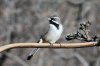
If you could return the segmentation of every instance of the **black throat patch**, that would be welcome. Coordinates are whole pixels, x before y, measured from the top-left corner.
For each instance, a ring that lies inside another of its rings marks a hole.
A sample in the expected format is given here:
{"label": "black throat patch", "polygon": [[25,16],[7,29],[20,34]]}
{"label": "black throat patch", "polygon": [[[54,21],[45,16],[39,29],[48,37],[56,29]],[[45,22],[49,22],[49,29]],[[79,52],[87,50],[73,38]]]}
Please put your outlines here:
{"label": "black throat patch", "polygon": [[59,24],[56,23],[51,20],[49,20],[50,24],[54,25],[58,30],[59,28]]}

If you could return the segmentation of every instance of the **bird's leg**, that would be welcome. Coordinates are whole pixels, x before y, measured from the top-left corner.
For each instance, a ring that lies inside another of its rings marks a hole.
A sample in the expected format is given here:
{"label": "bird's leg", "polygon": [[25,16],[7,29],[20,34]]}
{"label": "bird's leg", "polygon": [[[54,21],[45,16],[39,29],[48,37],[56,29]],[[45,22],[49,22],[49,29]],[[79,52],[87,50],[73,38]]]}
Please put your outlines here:
{"label": "bird's leg", "polygon": [[49,42],[51,48],[53,45],[53,44]]}
{"label": "bird's leg", "polygon": [[61,43],[59,41],[58,43],[58,45],[59,43],[61,48]]}

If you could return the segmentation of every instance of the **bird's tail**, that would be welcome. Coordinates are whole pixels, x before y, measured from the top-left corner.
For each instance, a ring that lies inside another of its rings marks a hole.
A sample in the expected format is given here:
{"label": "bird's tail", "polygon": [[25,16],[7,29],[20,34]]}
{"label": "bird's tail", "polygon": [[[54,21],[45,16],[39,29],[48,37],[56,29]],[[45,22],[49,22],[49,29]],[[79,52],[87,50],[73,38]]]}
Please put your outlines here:
{"label": "bird's tail", "polygon": [[30,60],[37,52],[40,48],[36,48],[32,49],[32,50],[28,56],[27,55],[27,60]]}
{"label": "bird's tail", "polygon": [[[27,57],[27,60],[29,60],[37,53],[40,48],[36,48],[32,49],[32,50]],[[41,39],[36,43],[42,43],[44,41]]]}

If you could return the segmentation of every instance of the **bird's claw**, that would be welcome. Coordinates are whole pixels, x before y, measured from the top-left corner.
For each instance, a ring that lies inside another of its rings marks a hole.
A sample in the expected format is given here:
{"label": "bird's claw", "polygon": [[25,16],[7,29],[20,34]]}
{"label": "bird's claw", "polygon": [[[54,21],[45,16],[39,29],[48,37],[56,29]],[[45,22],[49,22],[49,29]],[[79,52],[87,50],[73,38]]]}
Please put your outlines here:
{"label": "bird's claw", "polygon": [[61,47],[61,43],[57,43],[60,44],[60,48]]}
{"label": "bird's claw", "polygon": [[49,42],[51,48],[53,45],[53,44]]}

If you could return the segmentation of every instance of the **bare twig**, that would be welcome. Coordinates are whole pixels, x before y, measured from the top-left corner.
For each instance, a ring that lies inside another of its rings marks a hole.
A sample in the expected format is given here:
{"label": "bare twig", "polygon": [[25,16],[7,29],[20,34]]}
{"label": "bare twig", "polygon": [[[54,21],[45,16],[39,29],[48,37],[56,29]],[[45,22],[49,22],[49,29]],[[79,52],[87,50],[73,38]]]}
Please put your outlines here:
{"label": "bare twig", "polygon": [[5,55],[14,60],[21,64],[23,66],[29,66],[26,62],[16,55],[11,53],[6,52]]}
{"label": "bare twig", "polygon": [[74,53],[74,55],[83,65],[84,66],[89,66],[89,63],[78,53]]}
{"label": "bare twig", "polygon": [[83,43],[67,43],[57,44],[53,44],[53,46],[49,46],[51,45],[48,43],[18,43],[10,44],[3,46],[0,47],[0,52],[10,49],[15,48],[78,48],[87,47],[100,46],[99,43],[100,42],[87,42]]}

